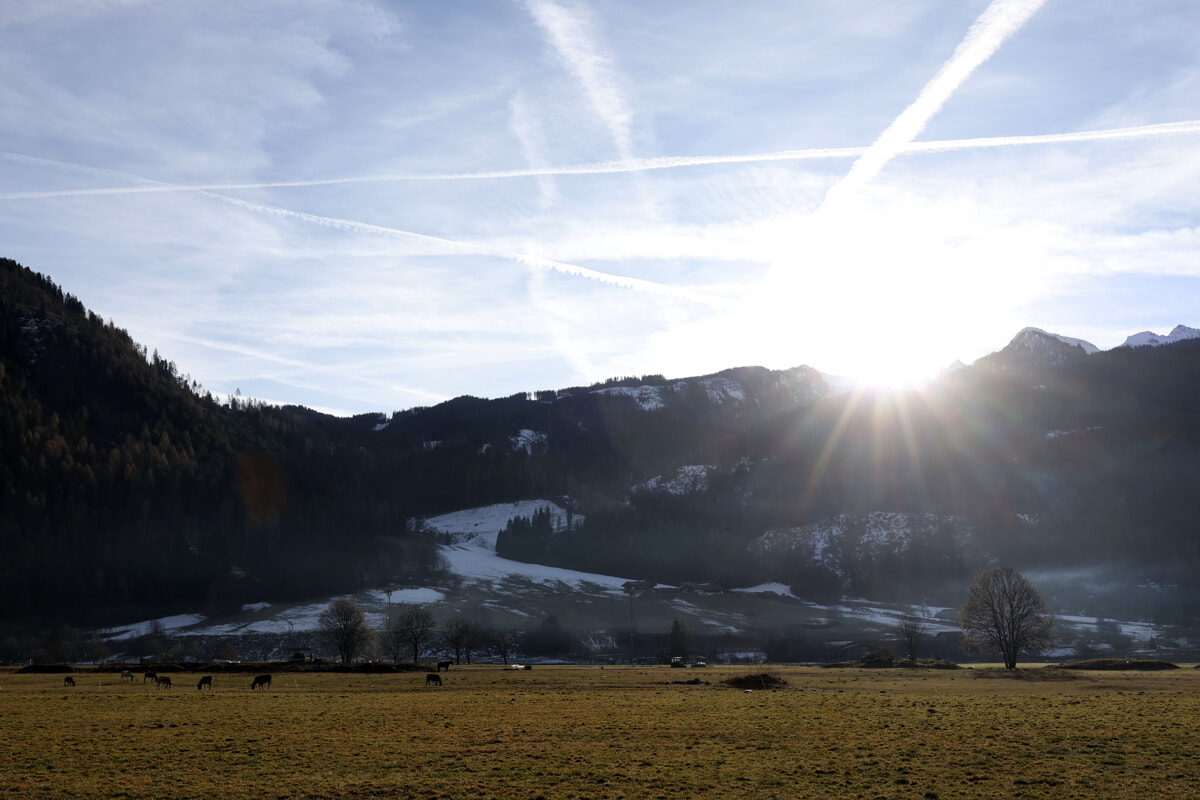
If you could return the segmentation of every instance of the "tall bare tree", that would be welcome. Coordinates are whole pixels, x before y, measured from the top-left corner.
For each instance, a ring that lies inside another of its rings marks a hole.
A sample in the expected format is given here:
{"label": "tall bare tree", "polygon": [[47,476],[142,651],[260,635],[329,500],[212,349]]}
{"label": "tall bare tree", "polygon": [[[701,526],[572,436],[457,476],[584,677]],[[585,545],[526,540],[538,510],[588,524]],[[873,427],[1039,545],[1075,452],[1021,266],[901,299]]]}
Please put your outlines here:
{"label": "tall bare tree", "polygon": [[339,598],[332,601],[318,618],[318,625],[336,649],[342,662],[348,663],[371,642],[372,635],[364,610],[353,601],[347,598]]}
{"label": "tall bare tree", "polygon": [[516,645],[515,635],[509,630],[495,630],[491,632],[490,640],[497,654],[501,657],[504,664],[507,665]]}
{"label": "tall bare tree", "polygon": [[394,661],[398,661],[403,651],[411,648],[412,660],[414,664],[419,660],[422,647],[432,638],[436,625],[433,613],[423,606],[408,603],[398,605],[389,622],[385,634],[387,648]]}
{"label": "tall bare tree", "polygon": [[1006,669],[1015,669],[1018,656],[1024,654],[1040,654],[1053,643],[1053,630],[1051,613],[1041,595],[1030,582],[1010,567],[997,567],[980,573],[968,588],[966,600],[961,610],[959,623],[964,633],[964,649],[980,651],[1000,651]]}
{"label": "tall bare tree", "polygon": [[479,634],[479,625],[460,613],[447,622],[443,627],[442,636],[447,648],[454,652],[455,663],[461,664],[464,653],[469,665],[471,662],[471,653],[476,645]]}
{"label": "tall bare tree", "polygon": [[916,660],[918,656],[918,651],[928,633],[928,627],[922,619],[914,614],[906,614],[901,616],[897,624],[897,628],[900,640],[905,647],[908,658]]}

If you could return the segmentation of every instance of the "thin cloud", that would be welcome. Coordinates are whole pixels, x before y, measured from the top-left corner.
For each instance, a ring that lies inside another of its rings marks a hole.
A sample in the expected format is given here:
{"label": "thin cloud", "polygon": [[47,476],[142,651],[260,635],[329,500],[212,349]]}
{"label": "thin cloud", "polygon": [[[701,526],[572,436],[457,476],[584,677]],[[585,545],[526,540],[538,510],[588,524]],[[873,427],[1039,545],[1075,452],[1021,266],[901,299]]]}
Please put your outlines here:
{"label": "thin cloud", "polygon": [[620,80],[610,58],[602,52],[591,21],[582,9],[572,10],[550,0],[525,0],[524,5],[561,59],[569,72],[580,82],[592,107],[604,122],[613,138],[619,155],[626,159],[632,156],[632,115],[620,86]]}
{"label": "thin cloud", "polygon": [[[20,163],[74,169],[98,175],[144,181],[137,186],[3,193],[0,200],[42,199],[59,197],[141,193],[223,191],[316,187],[351,184],[420,181],[464,181],[556,176],[615,174],[716,165],[851,158],[865,155],[869,147],[857,147],[800,149],[762,153],[706,156],[669,156],[593,162],[566,166],[552,166],[517,169],[450,173],[410,174],[397,173],[382,175],[306,180],[243,183],[191,184],[170,184],[145,181],[111,170],[98,169],[0,151],[0,158]],[[1046,145],[1141,138],[1200,133],[1200,119],[1121,128],[1065,133],[909,142],[897,148],[896,156],[985,148]]]}
{"label": "thin cloud", "polygon": [[326,217],[272,206],[267,206],[213,193],[205,193],[214,198],[247,210],[301,221],[333,229],[357,233],[366,233],[404,239],[436,246],[444,249],[495,256],[529,266],[595,281],[616,287],[663,296],[709,306],[722,307],[730,305],[726,300],[660,283],[598,271],[546,258],[495,248],[350,220]]}
{"label": "thin cloud", "polygon": [[[254,212],[298,220],[328,228],[358,233],[369,233],[434,245],[439,248],[495,256],[528,266],[557,272],[631,290],[664,296],[709,306],[725,307],[730,304],[726,300],[660,283],[598,271],[576,265],[499,248],[495,248],[351,220],[320,216],[278,207],[259,204],[219,194],[205,187],[189,187],[214,199]],[[0,154],[37,163],[86,172],[120,176],[128,179],[146,182],[150,186],[128,187],[132,189],[162,189],[171,186],[118,172],[44,159],[35,159],[17,154]]]}
{"label": "thin cloud", "polygon": [[[543,169],[547,160],[545,156],[547,148],[542,129],[536,117],[522,94],[517,92],[512,98],[509,105],[510,119],[510,127],[521,144],[527,160],[536,169]],[[557,187],[550,174],[540,174],[536,176],[544,208],[551,205],[558,199]]]}
{"label": "thin cloud", "polygon": [[923,88],[914,102],[906,108],[854,164],[849,173],[829,190],[820,211],[844,201],[870,180],[893,158],[915,139],[949,98],[977,67],[986,61],[1044,4],[1045,0],[993,0],[934,78]]}

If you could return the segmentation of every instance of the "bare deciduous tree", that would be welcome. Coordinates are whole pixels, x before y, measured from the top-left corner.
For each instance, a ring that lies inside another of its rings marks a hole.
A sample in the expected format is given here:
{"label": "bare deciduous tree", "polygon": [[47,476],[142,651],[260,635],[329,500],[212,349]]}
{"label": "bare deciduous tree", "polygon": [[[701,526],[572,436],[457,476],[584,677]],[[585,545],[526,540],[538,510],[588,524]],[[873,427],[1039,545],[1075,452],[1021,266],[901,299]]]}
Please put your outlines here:
{"label": "bare deciduous tree", "polygon": [[1006,669],[1015,669],[1019,654],[1040,654],[1053,643],[1052,618],[1043,598],[1030,582],[1010,567],[997,567],[980,573],[968,589],[965,603],[961,610],[959,623],[964,633],[964,650],[1000,651]]}
{"label": "bare deciduous tree", "polygon": [[504,664],[507,665],[516,645],[516,641],[515,636],[512,631],[506,630],[496,630],[491,633],[490,640],[496,652],[501,658]]}
{"label": "bare deciduous tree", "polygon": [[471,661],[471,655],[479,635],[479,626],[460,613],[447,622],[443,628],[442,635],[447,648],[454,652],[455,663],[461,664],[464,652],[469,665]]}
{"label": "bare deciduous tree", "polygon": [[899,620],[897,626],[899,637],[905,648],[908,658],[915,661],[918,656],[918,651],[928,633],[928,627],[922,619],[912,614],[905,614]]}
{"label": "bare deciduous tree", "polygon": [[353,601],[347,598],[337,598],[318,617],[318,624],[338,653],[342,663],[350,663],[358,652],[366,647],[372,639],[372,633],[363,610]]}
{"label": "bare deciduous tree", "polygon": [[392,616],[385,633],[385,639],[389,653],[394,661],[398,661],[403,651],[411,647],[412,663],[418,662],[423,645],[431,639],[436,626],[434,616],[426,607],[412,604],[399,604]]}

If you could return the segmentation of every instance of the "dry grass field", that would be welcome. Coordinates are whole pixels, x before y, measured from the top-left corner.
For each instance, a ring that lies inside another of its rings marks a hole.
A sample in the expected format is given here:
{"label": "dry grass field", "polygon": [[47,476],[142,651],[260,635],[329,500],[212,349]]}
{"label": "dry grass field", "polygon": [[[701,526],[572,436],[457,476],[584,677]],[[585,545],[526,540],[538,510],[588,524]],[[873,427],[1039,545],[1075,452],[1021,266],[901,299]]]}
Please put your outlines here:
{"label": "dry grass field", "polygon": [[[20,675],[0,671],[1,797],[214,798],[574,798],[778,797],[785,798],[1192,798],[1200,796],[1200,671],[1076,673],[1029,667],[1014,677],[994,668],[953,671],[886,671],[771,668],[785,688],[748,691],[719,685],[728,677],[760,673],[762,668],[540,667],[524,673],[480,666],[452,668],[441,688],[425,686],[424,674],[277,673],[271,691],[250,691],[251,675],[217,674],[213,692],[196,691],[197,675],[176,674],[173,691],[142,683],[122,684],[113,673],[75,672],[76,688],[63,688],[62,675]],[[699,678],[707,684],[672,683]]]}

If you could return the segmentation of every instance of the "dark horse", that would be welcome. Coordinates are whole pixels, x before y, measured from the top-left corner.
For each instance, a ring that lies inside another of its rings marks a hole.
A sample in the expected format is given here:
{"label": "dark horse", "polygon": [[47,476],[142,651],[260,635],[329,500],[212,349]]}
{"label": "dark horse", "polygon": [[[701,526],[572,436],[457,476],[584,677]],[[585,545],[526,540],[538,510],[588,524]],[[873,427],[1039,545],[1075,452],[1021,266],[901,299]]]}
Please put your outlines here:
{"label": "dark horse", "polygon": [[63,683],[64,687],[70,686],[71,687],[75,687],[75,682],[72,676],[66,676]]}
{"label": "dark horse", "polygon": [[157,674],[155,670],[152,669],[145,672],[143,678],[143,683],[150,681],[157,681]]}
{"label": "dark horse", "polygon": [[438,673],[427,673],[426,680],[426,686],[433,684],[438,686],[442,686],[442,679]]}
{"label": "dark horse", "polygon": [[268,691],[271,687],[272,677],[269,673],[265,675],[261,675],[254,678],[251,687],[252,691],[253,690],[261,687]]}
{"label": "dark horse", "polygon": [[213,680],[211,675],[206,675],[199,679],[197,686],[197,690],[201,690],[205,688],[212,690],[212,682]]}
{"label": "dark horse", "polygon": [[157,688],[173,689],[172,679],[169,676],[163,675],[157,677],[156,680]]}
{"label": "dark horse", "polygon": [[439,672],[443,670],[443,669],[447,671],[449,670],[452,663],[451,659],[437,662],[437,671]]}

